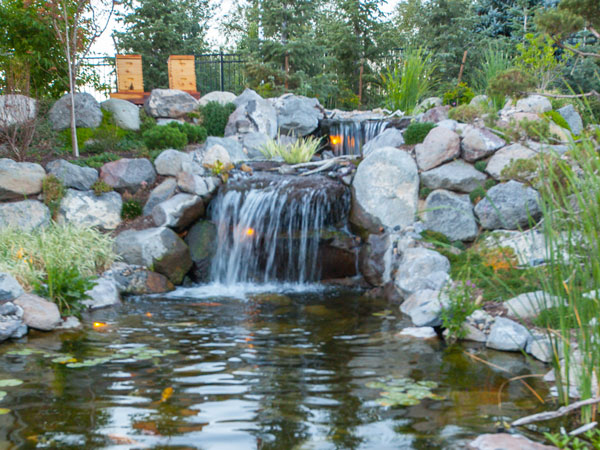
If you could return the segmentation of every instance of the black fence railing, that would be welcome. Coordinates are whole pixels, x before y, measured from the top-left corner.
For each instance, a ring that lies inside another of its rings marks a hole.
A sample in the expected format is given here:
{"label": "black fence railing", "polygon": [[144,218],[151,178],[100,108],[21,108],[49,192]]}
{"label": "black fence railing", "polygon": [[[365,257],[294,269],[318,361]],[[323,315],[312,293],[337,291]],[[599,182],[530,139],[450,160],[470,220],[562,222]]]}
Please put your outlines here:
{"label": "black fence railing", "polygon": [[244,66],[246,62],[243,58],[241,54],[228,54],[220,52],[218,53],[204,54],[195,56],[197,82],[198,90],[204,93],[215,91],[226,91],[239,93],[243,90],[245,82],[245,75]]}

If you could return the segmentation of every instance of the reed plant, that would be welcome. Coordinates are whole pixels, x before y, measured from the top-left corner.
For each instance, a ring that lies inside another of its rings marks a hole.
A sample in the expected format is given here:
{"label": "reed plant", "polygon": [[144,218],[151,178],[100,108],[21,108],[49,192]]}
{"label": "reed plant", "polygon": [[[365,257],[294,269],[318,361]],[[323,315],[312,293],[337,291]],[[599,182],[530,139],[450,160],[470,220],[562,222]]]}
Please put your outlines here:
{"label": "reed plant", "polygon": [[266,142],[260,149],[261,153],[268,159],[282,159],[288,164],[297,164],[310,161],[315,154],[321,147],[321,138],[309,136],[298,138],[294,143],[283,143],[279,138],[275,140],[272,139]]}
{"label": "reed plant", "polygon": [[399,64],[392,69],[388,68],[385,73],[381,75],[383,87],[386,94],[386,107],[393,110],[398,110],[408,113],[412,113],[419,101],[437,85],[437,81],[433,75],[436,69],[436,66],[432,59],[431,55],[422,48],[412,48],[405,51]]}
{"label": "reed plant", "polygon": [[[487,92],[491,82],[496,76],[512,67],[513,59],[507,51],[502,50],[499,46],[490,44],[483,54],[483,59],[480,66],[476,70],[473,80],[473,84],[476,90],[481,93]],[[504,106],[505,96],[497,94],[490,97],[496,110],[500,109]]]}

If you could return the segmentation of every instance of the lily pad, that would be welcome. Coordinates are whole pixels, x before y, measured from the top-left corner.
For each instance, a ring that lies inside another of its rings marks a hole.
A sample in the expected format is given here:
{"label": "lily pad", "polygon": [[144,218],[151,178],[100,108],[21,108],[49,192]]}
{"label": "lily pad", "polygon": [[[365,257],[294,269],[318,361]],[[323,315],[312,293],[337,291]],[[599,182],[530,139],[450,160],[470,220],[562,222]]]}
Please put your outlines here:
{"label": "lily pad", "polygon": [[397,379],[388,379],[384,381],[369,382],[366,386],[373,389],[381,390],[381,397],[376,401],[383,406],[413,406],[419,404],[422,400],[427,398],[437,400],[443,399],[443,397],[433,393],[432,389],[438,388],[438,384],[432,381],[418,381],[408,378],[401,378]]}
{"label": "lily pad", "polygon": [[0,380],[0,387],[12,387],[21,385],[23,382],[22,380],[16,379],[4,379]]}

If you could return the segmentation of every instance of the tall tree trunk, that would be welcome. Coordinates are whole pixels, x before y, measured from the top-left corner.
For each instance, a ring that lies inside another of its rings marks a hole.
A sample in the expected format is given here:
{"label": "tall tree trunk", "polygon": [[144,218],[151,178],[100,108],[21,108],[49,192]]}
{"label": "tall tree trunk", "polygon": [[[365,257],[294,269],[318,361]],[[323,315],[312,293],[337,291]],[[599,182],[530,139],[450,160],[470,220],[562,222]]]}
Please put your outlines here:
{"label": "tall tree trunk", "polygon": [[[75,88],[72,57],[71,55],[72,51],[70,43],[70,29],[68,21],[68,14],[66,2],[67,1],[63,0],[63,16],[65,23],[65,45],[68,67],[69,84],[70,92],[71,107],[70,116],[71,138],[73,151],[73,155],[77,158],[79,157],[79,151],[77,139],[76,128],[75,105]],[[76,34],[76,29],[72,31]]]}

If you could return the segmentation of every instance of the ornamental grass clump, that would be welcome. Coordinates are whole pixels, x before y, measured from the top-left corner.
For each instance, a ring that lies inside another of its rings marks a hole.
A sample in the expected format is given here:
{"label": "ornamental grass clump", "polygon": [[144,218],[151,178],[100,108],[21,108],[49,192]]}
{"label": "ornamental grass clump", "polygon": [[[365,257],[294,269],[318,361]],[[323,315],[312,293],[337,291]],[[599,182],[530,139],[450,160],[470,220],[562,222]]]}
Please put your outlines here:
{"label": "ornamental grass clump", "polygon": [[299,138],[294,142],[290,144],[285,144],[279,141],[279,139],[267,141],[260,149],[261,153],[268,159],[282,159],[288,164],[297,164],[310,161],[315,154],[319,149],[321,145],[321,139],[311,136],[307,137]]}

